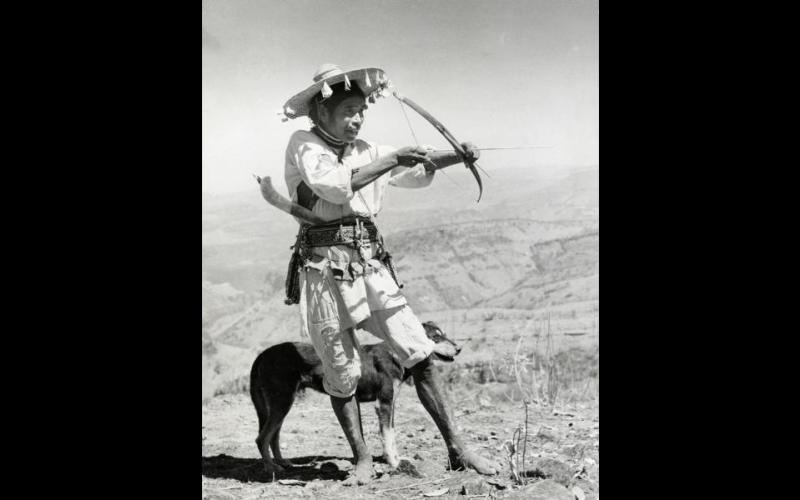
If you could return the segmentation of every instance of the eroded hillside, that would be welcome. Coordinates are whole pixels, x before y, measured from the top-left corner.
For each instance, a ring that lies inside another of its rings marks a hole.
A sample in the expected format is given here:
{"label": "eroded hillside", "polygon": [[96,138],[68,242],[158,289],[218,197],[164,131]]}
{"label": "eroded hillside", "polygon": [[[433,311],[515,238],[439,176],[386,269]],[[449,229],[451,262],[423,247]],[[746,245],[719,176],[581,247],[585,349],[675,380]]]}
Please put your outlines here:
{"label": "eroded hillside", "polygon": [[[476,307],[533,309],[546,305],[597,299],[596,285],[593,290],[570,287],[570,280],[587,279],[597,281],[599,232],[580,223],[566,221],[494,220],[403,231],[387,238],[387,242],[398,257],[396,264],[399,274],[405,285],[404,290],[412,306],[419,312]],[[553,291],[568,288],[570,292],[553,295]]]}

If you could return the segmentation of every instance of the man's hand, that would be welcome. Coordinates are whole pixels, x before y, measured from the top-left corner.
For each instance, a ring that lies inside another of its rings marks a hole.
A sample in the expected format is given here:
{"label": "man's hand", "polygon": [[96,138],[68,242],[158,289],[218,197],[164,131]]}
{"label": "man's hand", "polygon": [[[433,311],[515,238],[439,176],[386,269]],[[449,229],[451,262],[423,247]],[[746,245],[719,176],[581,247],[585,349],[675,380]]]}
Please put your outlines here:
{"label": "man's hand", "polygon": [[461,145],[465,152],[468,160],[475,161],[480,157],[480,150],[474,146],[471,142],[465,142],[461,144]]}
{"label": "man's hand", "polygon": [[435,169],[436,165],[431,160],[428,156],[429,150],[423,147],[405,147],[398,150],[394,153],[396,157],[398,165],[412,167],[419,163],[424,163]]}

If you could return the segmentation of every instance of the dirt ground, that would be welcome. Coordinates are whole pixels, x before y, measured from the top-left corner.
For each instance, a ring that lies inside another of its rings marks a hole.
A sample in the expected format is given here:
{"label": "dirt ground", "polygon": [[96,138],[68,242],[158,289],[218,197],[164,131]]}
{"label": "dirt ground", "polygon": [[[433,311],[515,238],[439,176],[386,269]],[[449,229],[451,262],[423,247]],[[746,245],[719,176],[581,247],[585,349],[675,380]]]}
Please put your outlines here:
{"label": "dirt ground", "polygon": [[[509,400],[489,400],[483,397],[450,397],[456,421],[464,441],[473,449],[503,465],[500,474],[488,478],[471,471],[448,471],[446,448],[432,420],[418,401],[414,387],[402,386],[395,414],[398,448],[403,461],[398,471],[391,470],[381,457],[382,445],[374,403],[361,404],[365,438],[373,453],[377,478],[367,485],[355,487],[341,485],[352,467],[350,449],[331,409],[328,397],[310,390],[296,401],[284,424],[281,435],[283,456],[293,461],[297,466],[273,478],[264,472],[254,440],[257,434],[257,419],[248,394],[227,394],[214,397],[203,408],[202,475],[203,499],[310,498],[423,498],[433,493],[439,498],[568,498],[551,494],[533,494],[514,483],[505,442],[513,440],[516,428],[525,426],[524,404]],[[576,498],[599,499],[599,405],[594,401],[549,408],[528,405],[528,436],[525,452],[526,488],[538,482],[557,482]],[[298,484],[281,484],[281,480],[295,480]],[[525,441],[521,439],[519,446],[520,456]]]}

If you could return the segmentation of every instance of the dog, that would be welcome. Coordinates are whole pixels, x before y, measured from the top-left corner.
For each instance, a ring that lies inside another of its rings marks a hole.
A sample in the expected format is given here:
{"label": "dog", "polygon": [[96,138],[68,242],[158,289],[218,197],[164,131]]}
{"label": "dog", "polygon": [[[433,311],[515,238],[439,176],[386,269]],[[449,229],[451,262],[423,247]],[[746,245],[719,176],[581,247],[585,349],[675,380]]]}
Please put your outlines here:
{"label": "dog", "polygon": [[[255,441],[261,455],[267,473],[282,472],[293,464],[282,457],[279,444],[280,430],[298,392],[307,388],[323,393],[323,364],[310,343],[286,342],[269,347],[258,356],[252,366],[250,380],[250,395],[258,416],[259,434]],[[388,346],[382,343],[364,346],[361,350],[362,373],[357,386],[356,397],[359,402],[379,402],[376,411],[378,415],[385,461],[395,469],[399,464],[394,432],[394,408],[400,385],[411,376],[410,370],[403,368],[391,352]],[[433,321],[423,323],[427,336],[436,343],[434,358],[451,363],[461,350]],[[270,455],[270,446],[275,459]]]}

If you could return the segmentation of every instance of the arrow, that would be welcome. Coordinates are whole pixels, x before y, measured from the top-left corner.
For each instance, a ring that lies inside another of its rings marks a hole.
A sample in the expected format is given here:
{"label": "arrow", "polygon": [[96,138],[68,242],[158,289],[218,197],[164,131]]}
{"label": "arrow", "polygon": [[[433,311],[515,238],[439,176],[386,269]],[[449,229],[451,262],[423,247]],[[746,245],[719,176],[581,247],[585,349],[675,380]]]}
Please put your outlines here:
{"label": "arrow", "polygon": [[[499,147],[473,148],[480,151],[493,150],[500,150],[523,149],[548,148],[554,147],[550,145],[529,145],[527,146],[519,146]],[[434,151],[455,151],[452,149],[437,149]]]}

